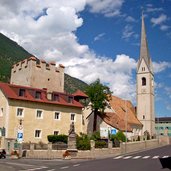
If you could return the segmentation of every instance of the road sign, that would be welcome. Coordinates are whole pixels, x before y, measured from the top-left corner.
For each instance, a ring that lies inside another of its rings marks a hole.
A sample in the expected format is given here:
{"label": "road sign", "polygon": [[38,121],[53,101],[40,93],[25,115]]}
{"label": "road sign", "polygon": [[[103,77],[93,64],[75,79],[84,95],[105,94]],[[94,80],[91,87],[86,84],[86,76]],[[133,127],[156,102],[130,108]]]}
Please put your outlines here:
{"label": "road sign", "polygon": [[17,135],[17,141],[21,143],[22,141],[23,143],[23,132],[18,132]]}

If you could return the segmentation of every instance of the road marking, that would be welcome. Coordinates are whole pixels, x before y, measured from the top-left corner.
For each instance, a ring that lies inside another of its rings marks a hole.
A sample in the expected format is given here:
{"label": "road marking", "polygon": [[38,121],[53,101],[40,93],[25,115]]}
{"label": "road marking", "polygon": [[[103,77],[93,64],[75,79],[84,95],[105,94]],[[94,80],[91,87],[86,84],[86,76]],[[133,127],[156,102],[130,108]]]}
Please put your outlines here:
{"label": "road marking", "polygon": [[77,164],[73,165],[73,167],[76,167],[80,165],[81,164]]}
{"label": "road marking", "polygon": [[133,156],[127,156],[122,159],[128,159],[132,157]]}
{"label": "road marking", "polygon": [[137,159],[141,157],[142,156],[137,156],[133,157],[133,159]]}
{"label": "road marking", "polygon": [[147,159],[151,156],[145,156],[143,157],[141,158],[143,159]]}
{"label": "road marking", "polygon": [[50,170],[46,170],[49,171],[54,171],[56,169],[52,169]]}
{"label": "road marking", "polygon": [[42,167],[30,169],[27,169],[27,171],[33,171],[42,169],[47,168],[49,167],[42,166]]}
{"label": "road marking", "polygon": [[114,158],[112,159],[119,159],[123,157],[124,156],[118,156]]}
{"label": "road marking", "polygon": [[161,158],[168,158],[170,156],[164,156]]}
{"label": "road marking", "polygon": [[27,164],[19,163],[7,162],[4,163],[12,165],[17,165],[30,166],[36,166],[34,165]]}
{"label": "road marking", "polygon": [[155,156],[151,159],[155,159],[159,158],[159,156]]}
{"label": "road marking", "polygon": [[68,169],[70,167],[68,166],[64,166],[64,167],[59,168],[61,169]]}

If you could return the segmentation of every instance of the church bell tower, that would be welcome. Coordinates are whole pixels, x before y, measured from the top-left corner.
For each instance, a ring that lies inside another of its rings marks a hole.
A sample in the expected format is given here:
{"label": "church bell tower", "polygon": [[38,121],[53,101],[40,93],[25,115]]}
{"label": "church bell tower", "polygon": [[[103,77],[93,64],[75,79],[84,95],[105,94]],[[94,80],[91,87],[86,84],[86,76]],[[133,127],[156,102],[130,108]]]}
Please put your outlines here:
{"label": "church bell tower", "polygon": [[150,136],[153,136],[155,133],[155,123],[154,104],[154,77],[152,63],[149,53],[148,49],[148,45],[146,35],[144,19],[144,17],[142,14],[142,21],[141,36],[140,55],[138,62],[137,69],[137,93],[136,91],[137,99],[137,117],[143,125],[142,132],[141,130],[141,135],[144,135],[145,132],[150,134]]}

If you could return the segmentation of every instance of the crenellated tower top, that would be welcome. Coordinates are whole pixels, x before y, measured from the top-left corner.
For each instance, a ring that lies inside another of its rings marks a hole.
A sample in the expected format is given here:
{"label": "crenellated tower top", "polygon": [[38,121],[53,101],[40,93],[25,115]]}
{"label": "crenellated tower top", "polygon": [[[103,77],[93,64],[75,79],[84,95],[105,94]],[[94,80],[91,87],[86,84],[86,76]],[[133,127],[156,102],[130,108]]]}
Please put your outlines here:
{"label": "crenellated tower top", "polygon": [[34,88],[45,88],[49,91],[56,91],[63,92],[64,90],[64,68],[65,68],[61,63],[57,68],[55,62],[51,62],[47,63],[47,62],[43,60],[39,60],[39,59],[33,56],[14,64],[12,67],[11,74],[11,79],[10,83],[13,84],[26,86],[30,86]]}

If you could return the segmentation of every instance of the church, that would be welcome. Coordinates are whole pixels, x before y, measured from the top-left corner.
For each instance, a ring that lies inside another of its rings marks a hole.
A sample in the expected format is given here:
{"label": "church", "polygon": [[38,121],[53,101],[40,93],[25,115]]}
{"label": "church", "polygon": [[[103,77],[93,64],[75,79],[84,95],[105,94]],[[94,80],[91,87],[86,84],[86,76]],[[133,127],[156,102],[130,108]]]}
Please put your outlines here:
{"label": "church", "polygon": [[[144,17],[142,14],[141,38],[140,49],[140,54],[137,66],[136,81],[137,79],[136,92],[136,107],[134,107],[130,101],[122,99],[118,97],[112,96],[112,99],[109,101],[110,105],[110,110],[109,108],[105,110],[105,114],[102,119],[102,117],[98,117],[98,130],[106,130],[106,132],[110,131],[115,130],[115,133],[120,130],[120,131],[124,132],[127,138],[136,140],[137,136],[153,138],[156,134],[155,130],[154,95],[154,76],[151,57],[150,57],[149,53],[147,40],[145,28]],[[85,132],[87,131],[88,133],[92,132],[92,125],[93,115],[90,116],[91,111],[84,111],[87,124]]]}
{"label": "church", "polygon": [[142,20],[141,37],[140,56],[138,61],[137,70],[137,93],[136,91],[137,99],[137,117],[139,120],[143,125],[140,135],[144,135],[142,134],[147,133],[151,136],[154,136],[155,134],[155,122],[154,95],[154,75],[153,70],[152,61],[149,54],[148,45],[146,35],[144,19],[144,17],[142,14]]}

